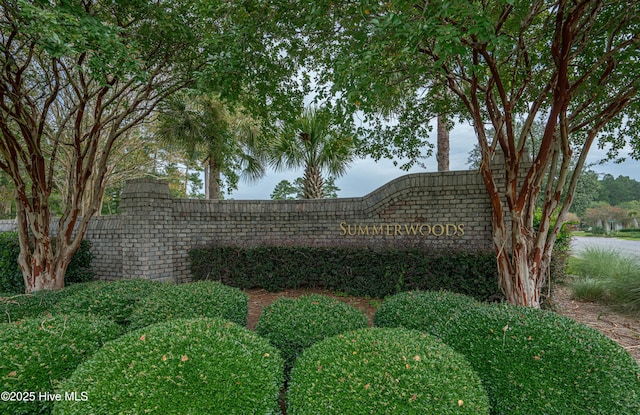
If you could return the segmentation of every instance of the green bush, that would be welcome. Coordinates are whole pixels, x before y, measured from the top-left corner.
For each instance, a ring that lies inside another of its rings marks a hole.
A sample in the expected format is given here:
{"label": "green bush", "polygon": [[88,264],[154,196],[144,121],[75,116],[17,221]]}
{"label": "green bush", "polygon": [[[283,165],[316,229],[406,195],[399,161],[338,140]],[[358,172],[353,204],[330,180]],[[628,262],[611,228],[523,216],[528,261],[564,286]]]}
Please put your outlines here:
{"label": "green bush", "polygon": [[139,328],[163,321],[181,318],[220,317],[246,327],[248,314],[248,295],[235,288],[211,281],[202,281],[193,283],[176,285],[170,284],[165,285],[140,301],[130,318],[131,322],[131,328]]}
{"label": "green bush", "polygon": [[590,414],[640,414],[640,367],[622,347],[598,332],[574,321],[547,311],[503,305],[470,307],[465,313],[457,313],[444,325],[425,327],[467,358],[482,380],[491,402],[492,414],[518,415],[543,414],[581,415]]}
{"label": "green bush", "polygon": [[287,394],[287,411],[288,415],[323,414],[353,415],[364,414],[488,414],[488,398],[477,375],[463,357],[432,336],[416,331],[399,328],[393,329],[367,328],[332,337],[310,347],[299,357],[292,371]]}
{"label": "green bush", "polygon": [[385,299],[382,305],[377,309],[373,319],[374,325],[378,327],[403,327],[409,329],[415,329],[423,331],[436,332],[438,326],[445,324],[457,314],[466,312],[471,308],[481,306],[480,303],[469,297],[459,294],[443,291],[415,291],[400,293]]}
{"label": "green bush", "polygon": [[281,351],[287,369],[293,366],[294,361],[303,350],[323,339],[351,330],[367,327],[367,317],[360,311],[341,301],[321,295],[314,294],[294,299],[290,298],[281,298],[264,308],[257,324],[256,331],[261,336],[266,338]]}
{"label": "green bush", "polygon": [[196,280],[210,279],[243,289],[259,287],[276,292],[289,288],[320,287],[353,295],[382,298],[402,291],[413,290],[439,290],[444,289],[469,295],[480,300],[501,296],[497,284],[497,269],[494,253],[438,252],[415,248],[411,249],[377,249],[350,247],[333,247],[329,248],[313,247],[267,246],[250,248],[214,246],[189,251],[192,277]]}
{"label": "green bush", "polygon": [[79,364],[96,351],[106,342],[120,335],[120,330],[115,323],[77,315],[46,317],[27,319],[14,323],[0,325],[0,372],[2,384],[0,390],[10,392],[30,392],[34,395],[26,395],[26,402],[0,401],[0,413],[13,415],[50,413],[53,403],[45,399],[40,399],[39,393],[54,393],[54,389],[71,374]]}
{"label": "green bush", "polygon": [[283,384],[283,362],[277,350],[264,339],[238,325],[219,319],[200,319],[196,320],[175,320],[143,328],[127,334],[107,344],[77,369],[68,381],[61,385],[60,391],[86,392],[88,399],[83,402],[64,401],[56,403],[53,413],[69,415],[78,414],[200,414],[279,414],[279,394]]}
{"label": "green bush", "polygon": [[0,234],[0,292],[4,292],[10,294],[24,293],[24,283],[23,276],[17,261],[20,250],[18,238],[16,232],[5,232]]}
{"label": "green bush", "polygon": [[144,298],[160,288],[163,284],[149,280],[139,279],[128,279],[110,282],[104,281],[95,281],[83,284],[79,284],[66,288],[62,292],[68,291],[65,296],[52,307],[54,313],[68,313],[73,312],[106,318],[124,326],[128,325],[131,313]]}
{"label": "green bush", "polygon": [[[0,234],[0,292],[19,294],[25,292],[24,280],[17,261],[20,250],[17,232],[5,232]],[[91,262],[93,258],[91,251],[91,242],[87,240],[83,240],[79,249],[72,258],[67,270],[65,278],[65,284],[68,285],[94,280],[95,276],[91,268]]]}
{"label": "green bush", "polygon": [[[68,307],[63,311],[56,305],[62,300],[70,295],[77,295],[81,291],[93,285],[81,283],[70,286],[58,291],[41,291],[30,294],[0,294],[0,323],[8,323],[27,318],[49,315],[56,313],[60,313],[65,314],[74,313],[73,307]],[[80,315],[84,310],[79,310]]]}

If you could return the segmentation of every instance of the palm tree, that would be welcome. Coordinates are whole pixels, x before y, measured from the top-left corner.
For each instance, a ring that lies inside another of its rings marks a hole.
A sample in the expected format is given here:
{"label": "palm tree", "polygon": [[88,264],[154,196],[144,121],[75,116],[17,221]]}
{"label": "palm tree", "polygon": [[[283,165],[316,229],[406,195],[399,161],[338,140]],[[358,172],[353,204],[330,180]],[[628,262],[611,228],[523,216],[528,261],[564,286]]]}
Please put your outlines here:
{"label": "palm tree", "polygon": [[166,101],[160,109],[158,116],[156,134],[167,143],[185,151],[191,160],[199,160],[204,164],[205,174],[205,191],[207,199],[219,199],[224,176],[227,187],[232,190],[237,187],[239,176],[250,182],[265,176],[266,149],[260,142],[259,128],[256,121],[238,112],[232,113],[215,97],[203,95],[195,96],[181,93]]}
{"label": "palm tree", "polygon": [[324,185],[323,172],[333,177],[340,177],[345,173],[354,157],[354,145],[351,137],[345,137],[339,134],[336,129],[331,128],[329,112],[313,107],[309,107],[292,123],[281,129],[270,149],[270,155],[271,165],[277,170],[295,169],[304,166],[303,187],[303,195],[305,199],[314,199],[323,198],[324,194],[323,189]]}

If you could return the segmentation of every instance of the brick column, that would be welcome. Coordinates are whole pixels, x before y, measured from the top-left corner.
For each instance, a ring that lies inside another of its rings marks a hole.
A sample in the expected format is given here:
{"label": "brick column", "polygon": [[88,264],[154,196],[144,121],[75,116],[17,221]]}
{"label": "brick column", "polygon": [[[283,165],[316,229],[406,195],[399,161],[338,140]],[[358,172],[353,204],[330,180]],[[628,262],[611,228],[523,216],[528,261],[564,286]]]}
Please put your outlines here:
{"label": "brick column", "polygon": [[123,278],[142,278],[160,281],[175,281],[173,262],[172,209],[172,202],[168,184],[164,181],[153,179],[146,178],[128,181],[121,195],[122,218],[122,270]]}

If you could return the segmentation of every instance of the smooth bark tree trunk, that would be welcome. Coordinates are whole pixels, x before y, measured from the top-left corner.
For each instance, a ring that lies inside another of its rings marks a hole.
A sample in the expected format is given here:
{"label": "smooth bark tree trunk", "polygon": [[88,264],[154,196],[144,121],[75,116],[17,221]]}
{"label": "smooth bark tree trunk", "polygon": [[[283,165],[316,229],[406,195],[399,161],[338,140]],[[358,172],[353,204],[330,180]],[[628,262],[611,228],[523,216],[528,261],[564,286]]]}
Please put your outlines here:
{"label": "smooth bark tree trunk", "polygon": [[438,166],[438,172],[445,172],[449,171],[450,167],[449,159],[450,147],[450,140],[447,122],[446,118],[442,115],[437,115],[437,155],[436,155]]}

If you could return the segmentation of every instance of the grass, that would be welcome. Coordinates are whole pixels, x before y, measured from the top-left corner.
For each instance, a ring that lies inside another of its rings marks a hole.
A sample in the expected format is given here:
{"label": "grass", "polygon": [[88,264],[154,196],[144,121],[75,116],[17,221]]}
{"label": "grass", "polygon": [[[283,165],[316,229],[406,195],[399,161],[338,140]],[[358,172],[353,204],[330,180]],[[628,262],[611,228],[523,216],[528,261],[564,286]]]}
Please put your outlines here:
{"label": "grass", "polygon": [[611,305],[623,312],[640,313],[640,258],[626,255],[612,249],[588,247],[583,250],[579,256],[570,258],[568,271],[573,277],[569,284],[573,297],[581,300],[598,302]]}

